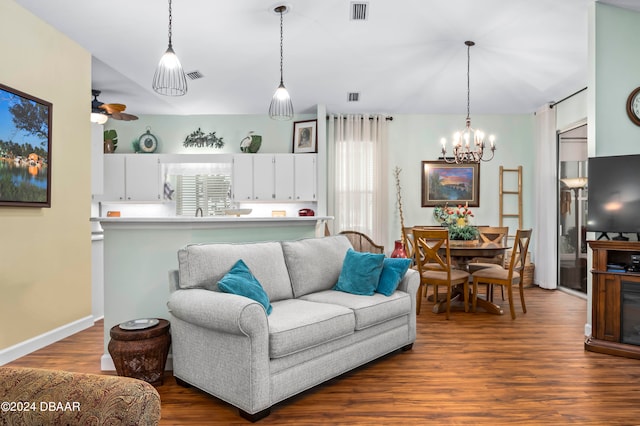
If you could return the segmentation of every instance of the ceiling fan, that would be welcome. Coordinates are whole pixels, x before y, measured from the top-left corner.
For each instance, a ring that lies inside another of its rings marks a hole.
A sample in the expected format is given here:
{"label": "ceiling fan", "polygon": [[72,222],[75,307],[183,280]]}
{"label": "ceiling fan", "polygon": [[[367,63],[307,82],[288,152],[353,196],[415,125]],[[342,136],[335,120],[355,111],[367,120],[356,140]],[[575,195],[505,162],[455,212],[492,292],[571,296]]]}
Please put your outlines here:
{"label": "ceiling fan", "polygon": [[[139,118],[137,116],[123,112],[125,111],[127,105],[115,103],[103,103],[96,98],[100,95],[101,91],[93,89],[92,92],[93,99],[91,104],[92,110],[92,114],[101,114],[117,120],[128,121],[136,120]],[[106,119],[101,122],[105,123]]]}

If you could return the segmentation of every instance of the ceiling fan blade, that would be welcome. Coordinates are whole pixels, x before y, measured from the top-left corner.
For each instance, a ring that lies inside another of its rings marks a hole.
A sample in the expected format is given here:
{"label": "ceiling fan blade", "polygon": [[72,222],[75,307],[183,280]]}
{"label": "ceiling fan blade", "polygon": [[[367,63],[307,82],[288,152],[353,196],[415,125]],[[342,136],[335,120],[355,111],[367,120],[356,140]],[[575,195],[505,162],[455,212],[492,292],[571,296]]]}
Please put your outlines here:
{"label": "ceiling fan blade", "polygon": [[130,114],[122,112],[126,109],[126,105],[118,103],[103,103],[97,100],[97,96],[101,92],[94,90],[92,92],[94,99],[92,102],[92,111],[97,112],[100,110],[105,111],[107,115],[116,120],[129,121],[137,120],[139,118],[137,116]]}
{"label": "ceiling fan blade", "polygon": [[138,117],[134,115],[126,113],[119,113],[120,118],[118,119],[125,121],[129,121],[138,120]]}
{"label": "ceiling fan blade", "polygon": [[121,115],[121,113],[117,111],[112,111],[114,112],[109,112],[108,115],[112,118],[116,120],[122,120]]}
{"label": "ceiling fan blade", "polygon": [[122,112],[126,109],[126,105],[122,104],[117,104],[111,103],[105,104],[107,103],[100,105],[100,108],[108,112],[106,113],[112,114],[115,112]]}

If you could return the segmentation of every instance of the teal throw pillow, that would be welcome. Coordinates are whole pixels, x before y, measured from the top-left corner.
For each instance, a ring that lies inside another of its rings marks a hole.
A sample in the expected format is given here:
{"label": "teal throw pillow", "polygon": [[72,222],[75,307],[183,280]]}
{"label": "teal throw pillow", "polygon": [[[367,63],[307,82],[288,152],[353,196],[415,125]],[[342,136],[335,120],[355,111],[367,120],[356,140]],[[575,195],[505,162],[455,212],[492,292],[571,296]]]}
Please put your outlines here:
{"label": "teal throw pillow", "polygon": [[251,299],[263,305],[268,316],[271,313],[272,309],[268,296],[259,282],[253,275],[242,259],[239,259],[231,269],[218,283],[219,289],[224,292],[243,296]]}
{"label": "teal throw pillow", "polygon": [[395,292],[400,282],[406,273],[411,263],[411,259],[405,258],[384,258],[383,267],[377,287],[375,292],[388,296]]}
{"label": "teal throw pillow", "polygon": [[348,249],[344,259],[342,269],[338,281],[333,289],[359,295],[373,295],[378,284],[383,265],[384,258],[384,254],[378,254],[357,252],[352,249]]}

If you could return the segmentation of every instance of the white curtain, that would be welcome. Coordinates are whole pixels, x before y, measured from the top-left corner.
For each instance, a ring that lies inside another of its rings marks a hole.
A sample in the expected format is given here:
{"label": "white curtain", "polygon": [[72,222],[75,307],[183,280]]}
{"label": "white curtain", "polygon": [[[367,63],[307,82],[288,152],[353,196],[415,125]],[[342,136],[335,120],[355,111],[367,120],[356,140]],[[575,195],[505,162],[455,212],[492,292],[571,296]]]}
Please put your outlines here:
{"label": "white curtain", "polygon": [[344,230],[352,230],[364,233],[371,237],[376,243],[384,245],[387,252],[390,247],[386,241],[387,229],[387,167],[386,162],[387,126],[386,117],[380,115],[354,114],[343,115],[337,114],[329,117],[329,157],[330,161],[329,172],[329,211],[334,217],[334,233]]}
{"label": "white curtain", "polygon": [[552,289],[557,288],[557,236],[558,232],[557,225],[557,176],[556,119],[555,110],[547,104],[536,112],[535,123],[536,168],[534,173],[535,179],[535,216],[532,243],[535,247],[534,251],[535,271],[535,281],[541,288]]}

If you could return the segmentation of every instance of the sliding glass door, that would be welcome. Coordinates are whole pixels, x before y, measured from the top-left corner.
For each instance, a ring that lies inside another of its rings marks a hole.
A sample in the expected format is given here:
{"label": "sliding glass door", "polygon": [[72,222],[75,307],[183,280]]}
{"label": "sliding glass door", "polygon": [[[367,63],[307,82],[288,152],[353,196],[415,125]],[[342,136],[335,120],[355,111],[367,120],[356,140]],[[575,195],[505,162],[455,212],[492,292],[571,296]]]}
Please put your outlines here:
{"label": "sliding glass door", "polygon": [[585,124],[559,133],[558,138],[559,153],[558,188],[559,200],[558,207],[558,280],[559,286],[586,294],[587,290],[587,270],[586,221],[588,192],[587,179],[587,125]]}

